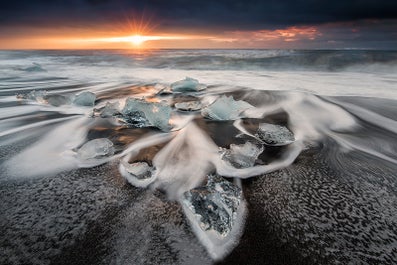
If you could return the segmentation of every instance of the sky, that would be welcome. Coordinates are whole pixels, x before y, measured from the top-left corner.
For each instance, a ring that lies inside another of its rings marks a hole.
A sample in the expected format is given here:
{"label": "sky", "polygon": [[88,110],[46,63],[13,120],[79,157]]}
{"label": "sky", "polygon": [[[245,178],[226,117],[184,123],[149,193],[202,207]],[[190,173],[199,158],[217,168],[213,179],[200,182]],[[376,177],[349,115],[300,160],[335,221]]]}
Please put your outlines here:
{"label": "sky", "polygon": [[322,0],[202,0],[70,0],[9,0],[0,2],[0,49],[77,49],[148,48],[237,48],[300,49],[397,49],[397,0]]}

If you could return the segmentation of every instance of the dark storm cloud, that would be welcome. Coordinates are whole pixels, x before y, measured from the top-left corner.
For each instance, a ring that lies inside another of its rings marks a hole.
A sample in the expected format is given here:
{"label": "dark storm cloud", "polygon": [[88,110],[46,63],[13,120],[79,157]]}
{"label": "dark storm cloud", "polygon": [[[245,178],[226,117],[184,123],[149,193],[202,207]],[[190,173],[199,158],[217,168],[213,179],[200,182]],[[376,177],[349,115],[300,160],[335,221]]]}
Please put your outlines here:
{"label": "dark storm cloud", "polygon": [[156,19],[163,28],[180,28],[184,27],[197,28],[208,28],[232,30],[237,29],[254,29],[283,27],[291,25],[310,24],[368,19],[388,19],[397,18],[397,1],[387,0],[356,0],[334,1],[298,0],[238,0],[202,1],[194,0],[190,1],[184,0],[140,0],[136,1],[118,0],[35,0],[22,0],[18,1],[0,1],[0,22],[3,26],[12,25],[64,25],[104,23],[130,14],[148,14]]}

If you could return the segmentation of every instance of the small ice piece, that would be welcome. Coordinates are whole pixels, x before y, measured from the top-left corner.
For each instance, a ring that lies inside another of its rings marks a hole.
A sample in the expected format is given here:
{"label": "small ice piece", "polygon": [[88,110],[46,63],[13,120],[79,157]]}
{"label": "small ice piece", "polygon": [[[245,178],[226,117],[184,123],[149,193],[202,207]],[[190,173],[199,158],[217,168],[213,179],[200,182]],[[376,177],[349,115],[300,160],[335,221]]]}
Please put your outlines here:
{"label": "small ice piece", "polygon": [[171,115],[172,110],[171,107],[163,103],[156,103],[148,102],[142,99],[128,98],[122,111],[121,112],[123,118],[126,122],[135,126],[136,127],[146,127],[153,126],[158,128],[164,131],[168,131],[170,128],[169,122]]}
{"label": "small ice piece", "polygon": [[146,116],[144,112],[140,111],[130,111],[132,112],[128,112],[128,114],[123,114],[122,119],[124,121],[130,125],[134,126],[132,127],[141,128],[148,127],[152,126],[146,118]]}
{"label": "small ice piece", "polygon": [[103,158],[108,157],[114,154],[114,149],[113,144],[109,139],[105,138],[99,138],[86,142],[77,152],[77,154],[79,158],[84,160],[95,159],[99,159]]}
{"label": "small ice piece", "polygon": [[56,107],[63,105],[67,105],[71,103],[71,101],[70,97],[63,95],[57,94],[54,94],[50,95],[46,95],[45,97],[45,101],[46,99],[47,103],[53,106],[57,106]]}
{"label": "small ice piece", "polygon": [[172,91],[170,87],[168,86],[166,86],[162,84],[156,84],[154,88],[159,91],[156,93],[159,95],[165,95],[172,94]]}
{"label": "small ice piece", "polygon": [[171,84],[171,90],[175,92],[196,92],[205,89],[205,87],[204,85],[199,83],[198,80],[188,77],[187,77],[183,80],[177,81]]}
{"label": "small ice piece", "polygon": [[75,105],[83,106],[87,106],[91,107],[94,106],[96,98],[96,95],[93,93],[89,91],[84,91],[74,96],[73,103]]}
{"label": "small ice piece", "polygon": [[17,94],[17,99],[21,99],[28,100],[36,101],[41,103],[45,103],[45,98],[47,94],[47,91],[43,90],[33,90],[28,93],[24,94]]}
{"label": "small ice piece", "polygon": [[253,108],[253,106],[246,102],[241,100],[235,101],[232,96],[226,97],[228,96],[223,95],[210,105],[202,109],[202,115],[207,118],[214,120],[235,120],[240,118],[240,113],[249,108]]}
{"label": "small ice piece", "polygon": [[154,171],[153,167],[149,166],[146,162],[136,162],[131,164],[123,160],[122,159],[119,166],[119,170],[122,176],[131,184],[137,187],[146,187],[154,181],[155,177],[153,173]]}
{"label": "small ice piece", "polygon": [[235,222],[238,208],[242,200],[242,192],[239,187],[217,175],[208,176],[208,181],[206,186],[195,188],[184,193],[182,202],[193,214],[200,227],[203,231],[212,231],[222,238],[226,237],[232,229]]}
{"label": "small ice piece", "polygon": [[289,144],[295,141],[295,139],[293,133],[283,126],[265,123],[260,123],[259,126],[258,130],[255,136],[264,142],[269,145],[280,146]]}
{"label": "small ice piece", "polygon": [[254,166],[255,162],[260,154],[265,150],[262,144],[255,144],[248,141],[244,144],[239,145],[231,144],[229,149],[223,150],[221,154],[222,159],[226,161],[236,168],[246,168]]}
{"label": "small ice piece", "polygon": [[17,94],[17,99],[21,99],[28,100],[36,101],[43,104],[47,103],[54,106],[66,105],[71,103],[71,101],[70,97],[64,95],[56,94],[48,94],[48,92],[44,90],[33,90],[28,93],[24,94]]}
{"label": "small ice piece", "polygon": [[197,111],[201,109],[202,107],[202,105],[200,101],[189,101],[187,102],[183,102],[177,103],[175,104],[175,108],[181,111]]}
{"label": "small ice piece", "polygon": [[20,70],[28,72],[46,72],[46,70],[42,68],[42,66],[40,64],[36,63],[31,63],[34,65],[23,68],[20,68]]}
{"label": "small ice piece", "polygon": [[112,102],[107,102],[105,106],[100,110],[100,117],[105,118],[112,117],[118,114],[119,112],[119,104],[118,102],[110,103]]}

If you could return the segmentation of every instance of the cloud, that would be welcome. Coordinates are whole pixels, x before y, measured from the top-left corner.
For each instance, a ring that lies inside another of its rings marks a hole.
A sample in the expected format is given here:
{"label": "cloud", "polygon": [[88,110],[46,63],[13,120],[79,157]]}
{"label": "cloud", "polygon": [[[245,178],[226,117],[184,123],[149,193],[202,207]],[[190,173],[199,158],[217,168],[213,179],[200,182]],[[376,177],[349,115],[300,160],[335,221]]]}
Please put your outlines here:
{"label": "cloud", "polygon": [[397,2],[388,0],[363,0],[359,1],[353,0],[337,1],[325,0],[321,1],[311,0],[286,0],[282,1],[266,0],[220,0],[216,1],[204,0],[193,0],[189,1],[179,0],[137,0],[133,1],[121,0],[116,1],[102,0],[39,0],[33,1],[25,0],[0,2],[0,16],[3,24],[9,25],[29,23],[35,25],[47,25],[52,21],[55,25],[68,24],[80,24],[104,23],[110,19],[116,19],[124,15],[133,13],[137,14],[145,12],[156,16],[163,28],[179,28],[188,27],[194,29],[211,27],[212,29],[227,30],[245,30],[272,29],[291,26],[323,23],[370,19],[384,19],[397,18]]}
{"label": "cloud", "polygon": [[354,22],[342,22],[319,24],[315,26],[296,26],[274,29],[251,30],[228,31],[210,40],[220,45],[231,48],[239,47],[252,48],[286,48],[290,49],[299,48],[320,48],[324,49],[331,48],[386,48],[388,49],[397,47],[397,20],[362,20]]}

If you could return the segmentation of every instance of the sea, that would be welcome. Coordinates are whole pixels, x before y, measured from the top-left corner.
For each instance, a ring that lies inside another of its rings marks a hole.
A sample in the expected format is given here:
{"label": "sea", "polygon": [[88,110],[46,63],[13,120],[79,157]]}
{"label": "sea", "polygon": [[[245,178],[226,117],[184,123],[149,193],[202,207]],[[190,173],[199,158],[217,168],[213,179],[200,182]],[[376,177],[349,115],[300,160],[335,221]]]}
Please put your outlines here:
{"label": "sea", "polygon": [[[227,50],[131,49],[123,50],[0,50],[0,228],[0,264],[397,264],[397,51],[370,50]],[[293,134],[293,141],[283,142],[284,135],[278,131],[278,144],[264,141],[259,130],[264,123]],[[151,169],[150,179],[130,178],[126,169],[135,163],[146,163]],[[228,185],[216,187],[211,196],[206,193],[208,176],[220,176]],[[199,212],[196,204],[186,204],[187,192],[203,192]],[[231,185],[242,191],[239,199],[222,193]],[[216,227],[219,223],[231,226],[227,236],[217,234]],[[230,200],[238,201],[239,209],[230,208]]]}

